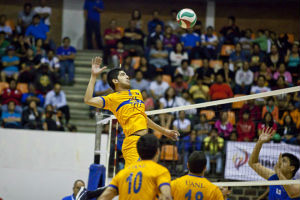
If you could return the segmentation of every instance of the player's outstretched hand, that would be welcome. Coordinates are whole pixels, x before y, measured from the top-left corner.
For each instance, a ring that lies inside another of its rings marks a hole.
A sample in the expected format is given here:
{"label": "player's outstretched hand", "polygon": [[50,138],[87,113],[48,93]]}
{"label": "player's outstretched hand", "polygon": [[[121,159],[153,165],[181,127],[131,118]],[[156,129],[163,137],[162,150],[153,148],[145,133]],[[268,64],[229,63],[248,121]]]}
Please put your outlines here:
{"label": "player's outstretched hand", "polygon": [[103,72],[107,67],[102,67],[102,68],[100,67],[102,63],[102,58],[98,56],[92,59],[92,67],[91,71],[92,75],[93,75],[97,76]]}
{"label": "player's outstretched hand", "polygon": [[171,139],[175,141],[177,141],[179,136],[180,136],[179,132],[174,130],[170,130],[166,129],[164,132],[164,135],[170,139]]}
{"label": "player's outstretched hand", "polygon": [[281,169],[279,168],[281,168],[282,160],[282,154],[280,153],[278,160],[274,168],[275,171],[277,175],[280,173]]}
{"label": "player's outstretched hand", "polygon": [[262,130],[260,137],[259,135],[259,141],[264,143],[269,142],[275,133],[276,132],[273,128],[269,127],[265,128]]}

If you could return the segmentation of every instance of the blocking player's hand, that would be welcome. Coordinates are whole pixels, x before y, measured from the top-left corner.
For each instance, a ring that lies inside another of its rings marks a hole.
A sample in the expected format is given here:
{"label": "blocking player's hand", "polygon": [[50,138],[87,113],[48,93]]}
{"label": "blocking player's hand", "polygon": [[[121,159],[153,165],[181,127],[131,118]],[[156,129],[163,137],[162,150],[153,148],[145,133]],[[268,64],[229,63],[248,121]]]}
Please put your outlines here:
{"label": "blocking player's hand", "polygon": [[282,159],[282,154],[280,153],[278,160],[275,166],[274,165],[274,169],[277,175],[278,174],[279,174],[281,169]]}
{"label": "blocking player's hand", "polygon": [[274,135],[276,131],[272,128],[270,127],[266,127],[268,128],[264,128],[262,131],[260,137],[259,135],[259,139],[258,141],[265,143],[270,141],[273,136]]}
{"label": "blocking player's hand", "polygon": [[172,141],[177,141],[179,136],[180,136],[180,133],[179,132],[174,130],[170,130],[166,129],[164,132],[164,135],[170,139],[174,140]]}
{"label": "blocking player's hand", "polygon": [[100,74],[108,67],[102,67],[101,69],[102,59],[102,58],[98,56],[92,59],[92,67],[91,71],[92,75],[98,76]]}

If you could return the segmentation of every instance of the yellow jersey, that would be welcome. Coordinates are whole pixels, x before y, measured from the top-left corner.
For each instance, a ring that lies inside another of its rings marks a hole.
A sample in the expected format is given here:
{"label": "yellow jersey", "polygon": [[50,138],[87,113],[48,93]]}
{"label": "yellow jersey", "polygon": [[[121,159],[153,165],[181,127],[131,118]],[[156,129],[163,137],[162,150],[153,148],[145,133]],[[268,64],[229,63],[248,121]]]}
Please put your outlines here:
{"label": "yellow jersey", "polygon": [[103,103],[103,108],[108,110],[112,112],[115,116],[122,127],[126,137],[130,135],[139,130],[147,129],[147,116],[145,113],[145,107],[141,93],[139,90],[133,89],[135,90],[122,91],[113,93],[106,96],[101,96]]}
{"label": "yellow jersey", "polygon": [[182,177],[178,178],[171,182],[171,188],[173,200],[223,200],[223,196],[222,193],[219,188],[206,179],[206,178],[189,174]]}
{"label": "yellow jersey", "polygon": [[112,180],[112,181],[108,187],[111,187],[116,189],[119,195],[119,200],[155,200],[159,193],[159,188],[164,185],[170,185],[171,178],[168,170],[164,167],[151,160],[142,160],[135,163],[120,171]]}

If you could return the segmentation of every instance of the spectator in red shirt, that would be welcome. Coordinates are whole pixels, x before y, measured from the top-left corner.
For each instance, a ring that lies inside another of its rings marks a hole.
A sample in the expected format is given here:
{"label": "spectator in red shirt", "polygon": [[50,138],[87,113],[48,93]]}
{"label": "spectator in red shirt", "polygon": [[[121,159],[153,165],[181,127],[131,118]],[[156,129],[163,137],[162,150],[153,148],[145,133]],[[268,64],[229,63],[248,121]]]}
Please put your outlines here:
{"label": "spectator in red shirt", "polygon": [[240,110],[239,115],[239,119],[241,119],[244,112],[247,110],[250,112],[250,118],[256,123],[257,123],[261,120],[262,116],[261,114],[261,110],[259,106],[255,105],[254,100],[248,100],[243,106]]}
{"label": "spectator in red shirt", "polygon": [[249,110],[245,110],[243,114],[242,113],[242,117],[240,120],[237,124],[237,127],[238,141],[248,141],[246,142],[252,141],[255,136],[255,125],[250,117],[250,113]]}
{"label": "spectator in red shirt", "polygon": [[111,51],[112,61],[114,67],[118,67],[120,63],[122,63],[129,54],[129,52],[124,49],[124,45],[122,41],[118,41],[117,44],[117,45],[116,49],[112,49]]}
{"label": "spectator in red shirt", "polygon": [[110,24],[110,28],[106,29],[104,32],[105,47],[104,48],[104,64],[108,64],[108,57],[110,53],[110,49],[115,48],[116,48],[118,40],[120,40],[122,37],[120,30],[118,30],[116,24],[117,26],[117,21],[114,19],[112,19]]}
{"label": "spectator in red shirt", "polygon": [[179,74],[177,75],[176,75],[174,79],[176,80],[171,84],[171,88],[172,86],[175,90],[177,95],[183,94],[182,93],[183,91],[188,89],[188,85],[187,83],[183,81],[183,75]]}
{"label": "spectator in red shirt", "polygon": [[22,112],[21,102],[22,92],[16,88],[17,84],[15,80],[11,80],[10,85],[9,83],[9,88],[7,88],[3,90],[1,95],[2,103],[2,111],[7,111],[8,109],[8,107],[7,106],[10,101],[12,101],[14,102],[16,106],[15,110],[19,113],[23,113]]}
{"label": "spectator in red shirt", "polygon": [[216,83],[213,84],[210,88],[210,92],[209,92],[211,99],[212,100],[216,100],[229,98],[233,97],[233,93],[232,90],[228,84],[223,82],[224,80],[222,74],[217,74],[216,79]]}

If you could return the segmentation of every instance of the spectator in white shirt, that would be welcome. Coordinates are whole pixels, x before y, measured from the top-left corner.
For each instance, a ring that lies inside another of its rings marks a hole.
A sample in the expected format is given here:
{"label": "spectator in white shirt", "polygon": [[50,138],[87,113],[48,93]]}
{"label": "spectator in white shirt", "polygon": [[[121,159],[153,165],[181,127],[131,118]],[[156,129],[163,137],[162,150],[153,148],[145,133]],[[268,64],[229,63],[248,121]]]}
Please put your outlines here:
{"label": "spectator in white shirt", "polygon": [[218,37],[215,35],[213,33],[214,30],[212,26],[209,26],[208,25],[206,34],[202,34],[201,38],[201,42],[204,47],[204,53],[207,59],[216,59],[217,55],[216,48],[218,44]]}
{"label": "spectator in white shirt", "polygon": [[5,25],[5,23],[7,19],[6,15],[0,15],[0,32],[5,32],[6,36],[7,37],[8,37],[12,34],[12,30],[9,26]]}
{"label": "spectator in white shirt", "polygon": [[156,74],[156,79],[150,83],[150,92],[152,96],[155,100],[157,100],[164,96],[164,95],[166,91],[169,87],[169,84],[166,82],[162,80],[162,74],[158,74],[157,76]]}
{"label": "spectator in white shirt", "polygon": [[55,111],[60,111],[64,114],[66,125],[69,122],[70,118],[69,106],[67,104],[66,96],[64,92],[61,90],[61,86],[58,82],[54,85],[54,89],[50,91],[46,94],[45,103],[45,107],[50,104],[51,105],[53,106]]}
{"label": "spectator in white shirt", "polygon": [[43,21],[45,25],[50,26],[50,18],[52,11],[51,7],[46,6],[46,0],[40,0],[40,6],[38,6],[34,8],[34,12],[40,15],[42,20]]}
{"label": "spectator in white shirt", "polygon": [[175,68],[174,70],[174,72],[176,68],[174,67],[180,67],[182,60],[188,60],[188,54],[185,50],[184,52],[183,45],[181,43],[177,43],[174,51],[171,52],[169,57],[171,64],[171,66]]}
{"label": "spectator in white shirt", "polygon": [[249,94],[251,85],[252,85],[253,81],[253,77],[254,77],[253,73],[249,68],[249,64],[248,62],[244,62],[242,68],[238,69],[235,76],[235,84],[236,82],[235,89],[235,93],[238,94]]}
{"label": "spectator in white shirt", "polygon": [[146,90],[148,93],[149,83],[145,78],[144,80],[143,73],[139,70],[135,72],[135,78],[133,79],[131,79],[131,85],[132,89],[137,89],[141,91]]}
{"label": "spectator in white shirt", "polygon": [[189,65],[189,61],[187,60],[182,60],[182,62],[181,66],[177,68],[175,72],[175,77],[178,73],[179,74],[183,75],[184,79],[184,81],[188,83],[189,84],[191,82],[194,75],[194,69],[190,66]]}
{"label": "spectator in white shirt", "polygon": [[[260,74],[257,80],[257,85],[253,85],[251,88],[251,94],[257,94],[259,93],[271,91],[271,89],[269,87],[265,86],[266,84],[265,76],[261,75]],[[265,103],[263,98],[259,98],[255,100],[255,103],[260,106],[264,105],[264,103]]]}
{"label": "spectator in white shirt", "polygon": [[49,50],[46,57],[42,57],[40,62],[43,63],[48,63],[51,71],[55,73],[56,74],[60,73],[59,72],[60,64],[58,57],[56,57],[53,50]]}

